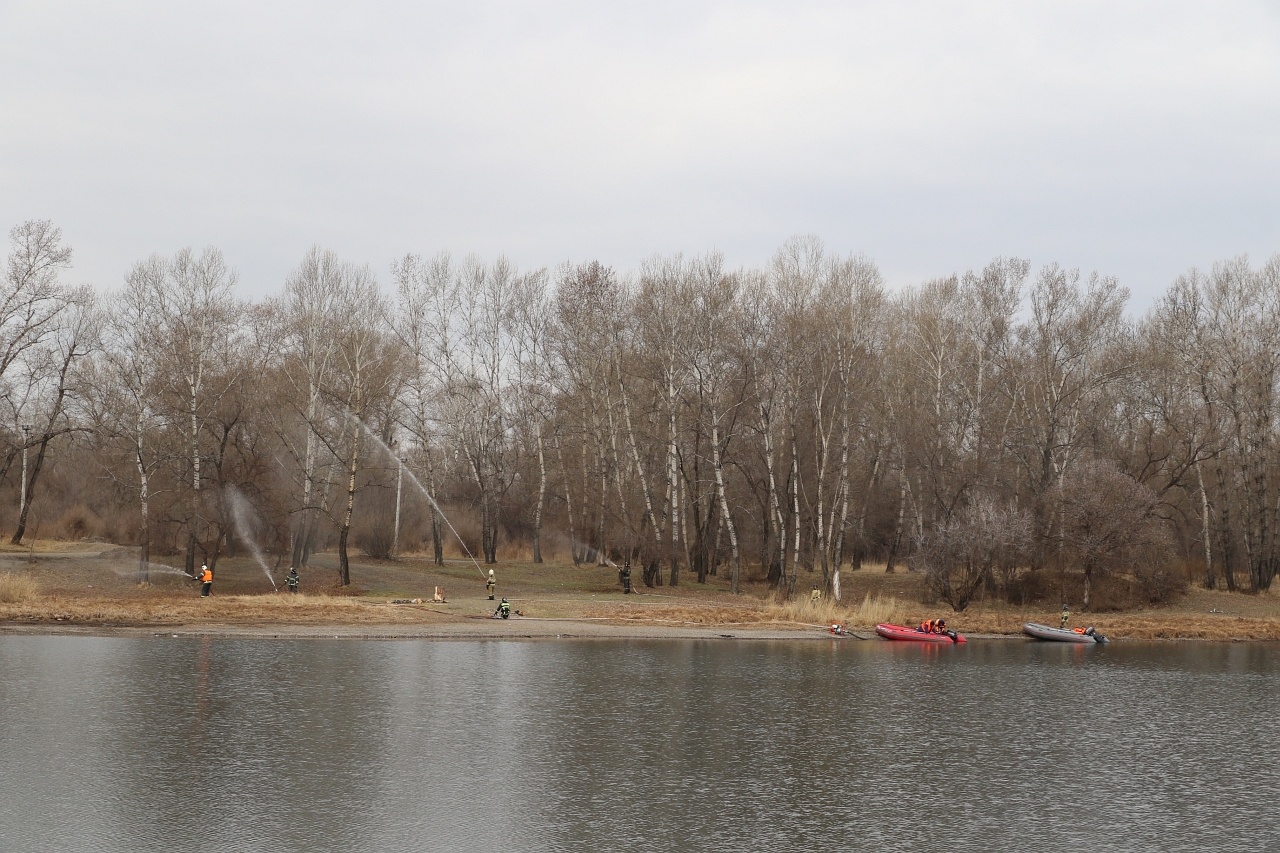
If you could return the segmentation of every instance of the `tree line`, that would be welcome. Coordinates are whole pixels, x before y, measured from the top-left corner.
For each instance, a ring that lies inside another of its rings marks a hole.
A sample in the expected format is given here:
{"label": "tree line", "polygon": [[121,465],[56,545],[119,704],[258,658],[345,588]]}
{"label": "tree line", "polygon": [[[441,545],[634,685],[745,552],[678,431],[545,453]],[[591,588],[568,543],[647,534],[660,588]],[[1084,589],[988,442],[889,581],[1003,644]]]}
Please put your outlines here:
{"label": "tree line", "polygon": [[762,268],[728,269],[720,255],[653,257],[626,275],[595,261],[522,271],[505,259],[406,254],[379,274],[318,247],[307,252],[274,296],[251,303],[235,297],[236,273],[216,247],[140,259],[110,291],[63,284],[73,254],[52,222],[31,220],[13,228],[0,311],[0,391],[6,404],[0,484],[14,496],[12,543],[43,534],[140,545],[140,579],[154,556],[182,556],[187,570],[253,543],[291,565],[305,566],[317,550],[338,550],[337,584],[350,584],[350,548],[375,556],[465,549],[489,564],[516,554],[540,563],[552,550],[580,563],[631,563],[650,587],[725,576],[735,592],[747,581],[766,581],[786,596],[811,583],[841,597],[841,569],[871,561],[926,574],[932,592],[959,610],[979,596],[1024,597],[1044,588],[1090,605],[1100,583],[1122,576],[1138,596],[1159,599],[1195,572],[1209,588],[1269,589],[1280,554],[1275,442],[1280,374],[1280,255],[1258,268],[1241,257],[1181,275],[1142,317],[1127,316],[1128,292],[1113,278],[1003,257],[980,269],[891,292],[870,258],[832,256],[815,237],[791,238]]}

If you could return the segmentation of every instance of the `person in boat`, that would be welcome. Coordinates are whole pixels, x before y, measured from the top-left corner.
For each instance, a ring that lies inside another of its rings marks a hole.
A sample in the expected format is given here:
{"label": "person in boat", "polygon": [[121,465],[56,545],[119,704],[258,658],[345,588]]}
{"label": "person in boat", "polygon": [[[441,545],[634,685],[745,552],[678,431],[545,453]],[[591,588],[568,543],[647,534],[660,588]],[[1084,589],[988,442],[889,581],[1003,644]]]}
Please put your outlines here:
{"label": "person in boat", "polygon": [[935,634],[947,634],[947,624],[945,619],[931,619],[921,623],[919,630],[924,633]]}
{"label": "person in boat", "polygon": [[503,598],[499,604],[494,614],[495,617],[499,617],[503,619],[508,619],[511,614],[511,606],[506,598]]}
{"label": "person in boat", "polygon": [[1067,628],[1070,617],[1070,613],[1067,602],[1064,602],[1062,608],[1060,619],[1060,626],[1063,630]]}
{"label": "person in boat", "polygon": [[1086,628],[1080,628],[1078,627],[1071,630],[1075,633],[1090,636],[1095,636],[1095,631],[1094,627],[1090,626]]}

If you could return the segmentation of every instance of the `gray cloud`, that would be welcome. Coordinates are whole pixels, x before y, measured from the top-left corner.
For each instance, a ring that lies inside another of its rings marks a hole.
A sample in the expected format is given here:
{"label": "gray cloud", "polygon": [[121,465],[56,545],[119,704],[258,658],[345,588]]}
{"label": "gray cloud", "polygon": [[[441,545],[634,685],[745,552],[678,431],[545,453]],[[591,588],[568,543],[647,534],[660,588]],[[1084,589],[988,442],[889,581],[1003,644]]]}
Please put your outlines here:
{"label": "gray cloud", "polygon": [[836,252],[865,252],[900,286],[982,264],[999,253],[1117,274],[1143,304],[1185,268],[1246,252],[1260,258],[1279,250],[1280,21],[1267,3],[832,3],[300,3],[18,2],[0,9],[0,221],[54,218],[78,252],[74,278],[113,288],[133,260],[188,245],[218,244],[239,270],[246,295],[273,293],[310,244],[320,243],[380,271],[404,252],[505,253],[523,267],[594,257],[628,270],[653,252],[723,250],[731,264],[762,263],[789,234],[816,233]]}

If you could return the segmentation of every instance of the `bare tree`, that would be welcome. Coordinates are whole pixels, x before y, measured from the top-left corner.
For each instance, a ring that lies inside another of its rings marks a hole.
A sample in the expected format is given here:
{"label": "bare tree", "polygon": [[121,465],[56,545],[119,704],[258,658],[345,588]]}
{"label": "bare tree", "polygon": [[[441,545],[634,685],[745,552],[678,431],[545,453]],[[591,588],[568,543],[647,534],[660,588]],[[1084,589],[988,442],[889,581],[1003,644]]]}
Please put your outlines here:
{"label": "bare tree", "polygon": [[957,612],[963,611],[983,587],[990,583],[998,570],[1009,570],[1022,564],[1028,554],[1031,541],[1031,524],[1026,515],[1015,508],[1004,506],[989,495],[980,495],[922,537],[911,557],[912,566],[925,573],[930,589]]}
{"label": "bare tree", "polygon": [[773,305],[770,277],[762,273],[744,276],[743,317],[743,357],[756,411],[748,422],[754,430],[757,452],[764,471],[758,481],[762,488],[757,489],[760,521],[762,529],[760,541],[761,559],[770,586],[777,589],[783,581],[786,563],[786,521],[783,513],[778,458],[780,412],[786,379],[783,373],[784,344]]}
{"label": "bare tree", "polygon": [[79,368],[87,356],[98,348],[100,340],[99,317],[92,288],[84,287],[64,294],[65,303],[57,318],[57,327],[37,345],[26,352],[23,359],[29,366],[28,376],[37,395],[34,411],[22,414],[23,419],[32,418],[38,423],[35,458],[28,475],[24,477],[24,493],[17,527],[11,539],[13,545],[20,545],[26,532],[34,492],[51,443],[56,438],[84,428],[73,423],[68,416],[69,399],[83,393],[83,377]]}
{"label": "bare tree", "polygon": [[470,257],[462,270],[459,307],[461,312],[456,367],[459,371],[445,388],[457,445],[463,451],[479,494],[481,522],[481,544],[486,563],[496,563],[501,507],[516,467],[511,432],[513,394],[508,393],[515,380],[516,361],[509,317],[518,274],[505,257],[488,266]]}
{"label": "bare tree", "polygon": [[505,320],[514,349],[513,357],[516,375],[512,391],[516,396],[517,418],[532,427],[534,444],[533,451],[538,465],[536,495],[532,521],[532,561],[537,564],[543,563],[542,542],[544,511],[549,482],[546,435],[553,413],[552,392],[558,380],[554,373],[555,366],[550,349],[551,345],[552,306],[548,290],[549,280],[545,270],[539,270],[519,277],[514,284]]}
{"label": "bare tree", "polygon": [[1082,609],[1089,610],[1091,603],[1091,586],[1095,577],[1104,573],[1139,569],[1142,565],[1167,561],[1170,557],[1167,536],[1156,513],[1158,498],[1152,491],[1129,476],[1120,472],[1110,462],[1090,461],[1082,463],[1065,477],[1056,494],[1062,510],[1061,540],[1066,556],[1080,568],[1083,576]]}
{"label": "bare tree", "polygon": [[[349,301],[353,267],[341,261],[334,252],[313,246],[287,279],[281,308],[286,332],[283,373],[293,388],[294,413],[300,419],[304,435],[301,452],[293,451],[300,463],[301,493],[293,524],[291,566],[307,565],[316,541],[318,523],[326,511],[328,478],[321,478],[320,452],[324,443],[321,433],[329,418],[324,406],[323,391],[330,379],[338,355],[339,331],[344,321],[342,313]],[[292,425],[286,425],[282,432],[287,435]]]}
{"label": "bare tree", "polygon": [[455,347],[459,309],[458,283],[450,256],[443,253],[429,260],[409,254],[391,266],[397,286],[396,312],[392,319],[392,326],[407,360],[405,392],[400,401],[400,424],[410,435],[416,447],[416,456],[424,473],[426,497],[430,506],[431,534],[434,559],[437,565],[443,565],[443,540],[437,493],[436,460],[443,451],[441,444],[445,438],[439,405],[457,370]]}
{"label": "bare tree", "polygon": [[1042,563],[1055,520],[1050,510],[1050,492],[1059,485],[1082,450],[1082,439],[1090,421],[1090,406],[1098,401],[1101,391],[1127,374],[1132,365],[1112,358],[1114,347],[1127,333],[1122,312],[1129,293],[1113,279],[1093,275],[1082,289],[1078,272],[1051,265],[1043,269],[1030,294],[1030,317],[1018,330],[1017,355],[1021,370],[1008,372],[1006,391],[1016,404],[1017,432],[1011,437],[1025,474],[1041,547],[1035,563]]}
{"label": "bare tree", "polygon": [[[1277,511],[1272,463],[1280,363],[1280,256],[1258,270],[1251,269],[1246,257],[1215,265],[1204,287],[1208,313],[1207,346],[1213,387],[1210,393],[1222,408],[1228,437],[1224,463],[1217,468],[1223,515],[1228,515],[1229,503],[1240,503],[1239,526],[1252,591],[1268,589],[1280,562]],[[1224,564],[1231,585],[1230,548],[1224,548]],[[1234,536],[1227,520],[1223,522],[1224,545]]]}
{"label": "bare tree", "polygon": [[[728,532],[732,560],[731,589],[735,594],[741,590],[742,563],[738,532],[726,482],[726,459],[730,460],[734,439],[738,437],[739,421],[745,407],[749,410],[742,337],[743,324],[738,294],[740,279],[724,272],[721,255],[712,254],[694,261],[691,267],[694,297],[686,316],[692,332],[687,341],[690,349],[686,357],[690,365],[697,416],[707,422],[695,435],[706,436],[714,490],[709,496],[705,522],[698,526],[699,555],[696,561],[699,583],[706,583],[709,566],[717,559],[716,546],[707,534],[709,526],[715,523],[717,532],[722,528]],[[702,448],[695,446],[694,453],[703,454]]]}
{"label": "bare tree", "polygon": [[218,249],[209,246],[198,256],[187,247],[170,258],[156,256],[136,265],[129,274],[130,286],[140,289],[142,298],[149,301],[152,326],[148,329],[147,350],[162,364],[156,377],[159,382],[159,406],[185,436],[186,479],[189,484],[185,563],[187,574],[194,576],[197,549],[207,555],[211,544],[202,542],[202,458],[201,437],[204,421],[215,402],[235,379],[222,374],[215,385],[206,385],[210,371],[227,362],[226,356],[239,332],[239,305],[232,294],[237,278]]}
{"label": "bare tree", "polygon": [[345,453],[346,473],[346,499],[338,529],[339,564],[338,584],[345,587],[351,584],[348,545],[353,516],[362,445],[362,432],[369,429],[366,419],[374,407],[388,404],[388,393],[395,385],[398,370],[396,353],[390,350],[386,325],[386,305],[371,271],[366,267],[352,267],[347,270],[348,277],[338,312],[342,322],[338,330],[336,363],[329,394],[347,421]]}
{"label": "bare tree", "polygon": [[[610,470],[607,451],[614,446],[609,429],[613,406],[621,407],[620,418],[626,430],[646,506],[646,516],[652,523],[657,550],[661,552],[661,524],[654,513],[648,475],[638,448],[631,415],[629,390],[622,369],[624,320],[629,310],[629,299],[613,270],[596,262],[564,266],[558,269],[552,330],[553,371],[559,382],[560,417],[557,426],[557,455],[560,460],[570,542],[575,564],[591,557],[602,564],[607,546],[603,540]],[[579,476],[570,470],[564,452],[566,442],[576,441],[580,463],[581,490],[575,502],[572,485]],[[655,557],[646,556],[643,578],[646,585],[660,584]],[[586,539],[591,505],[595,506],[595,547],[588,552],[578,535]],[[626,517],[626,507],[620,506],[629,547],[636,544],[636,534]],[[594,501],[589,493],[593,480],[599,486]]]}
{"label": "bare tree", "polygon": [[[770,309],[776,316],[778,339],[774,345],[781,348],[781,425],[785,431],[782,441],[788,449],[790,468],[784,490],[790,502],[791,574],[787,581],[786,595],[794,595],[800,566],[802,528],[801,507],[804,488],[801,478],[801,433],[806,397],[813,403],[811,415],[818,420],[825,402],[827,385],[831,375],[829,354],[822,351],[812,333],[816,317],[818,290],[824,271],[824,248],[817,236],[792,237],[776,252],[771,262],[772,296]],[[785,534],[782,543],[785,564]],[[818,461],[821,466],[824,458],[819,455]],[[780,523],[780,532],[788,525]]]}
{"label": "bare tree", "polygon": [[[862,256],[844,259],[832,259],[820,299],[828,306],[834,322],[819,327],[825,333],[829,357],[834,366],[834,393],[830,415],[824,419],[819,411],[815,413],[818,426],[819,462],[816,547],[821,557],[824,579],[828,577],[830,590],[837,601],[841,598],[841,572],[849,515],[855,410],[872,396],[883,345],[886,300],[881,276],[874,264]],[[828,459],[834,456],[837,430],[839,459],[833,462],[836,484],[828,500],[824,486]]]}
{"label": "bare tree", "polygon": [[153,333],[152,304],[143,271],[136,268],[126,277],[124,287],[109,299],[105,329],[105,355],[96,386],[103,397],[98,420],[104,427],[103,433],[126,441],[137,476],[136,493],[140,515],[139,583],[148,583],[152,536],[152,479],[165,460],[155,435],[161,425],[155,398],[159,363],[150,349]]}
{"label": "bare tree", "polygon": [[[1165,502],[1175,489],[1185,494],[1189,513],[1198,519],[1201,551],[1204,560],[1206,588],[1213,589],[1217,584],[1214,541],[1214,513],[1225,514],[1227,495],[1210,498],[1204,468],[1222,469],[1216,462],[1225,451],[1223,409],[1218,399],[1208,335],[1208,309],[1202,273],[1194,269],[1179,277],[1138,328],[1139,362],[1135,383],[1141,401],[1129,407],[1134,413],[1128,422],[1117,425],[1118,457],[1138,456],[1128,464],[1142,483],[1160,477],[1158,493]],[[1229,535],[1226,548],[1218,550],[1217,563],[1231,553]],[[1232,586],[1235,581],[1224,562],[1224,574]],[[1123,454],[1124,447],[1133,448],[1137,453]]]}
{"label": "bare tree", "polygon": [[62,231],[47,220],[29,220],[10,230],[10,248],[0,301],[0,383],[4,379],[10,368],[29,348],[36,346],[57,329],[57,320],[68,304],[59,281],[59,272],[70,267],[72,250],[62,244]]}

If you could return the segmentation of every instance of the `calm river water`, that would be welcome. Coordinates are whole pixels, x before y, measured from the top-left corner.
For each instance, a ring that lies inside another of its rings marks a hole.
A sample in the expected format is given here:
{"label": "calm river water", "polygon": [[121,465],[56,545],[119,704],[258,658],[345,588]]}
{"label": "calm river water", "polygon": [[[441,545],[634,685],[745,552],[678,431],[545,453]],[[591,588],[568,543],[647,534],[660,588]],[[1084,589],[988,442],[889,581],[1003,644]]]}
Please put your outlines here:
{"label": "calm river water", "polygon": [[1007,640],[943,647],[874,641],[431,641],[191,639],[0,636],[0,850],[7,851],[528,851],[971,851],[1264,850],[1280,840],[1276,808],[1280,761],[1279,650],[1274,645],[1118,644],[1098,648]]}

